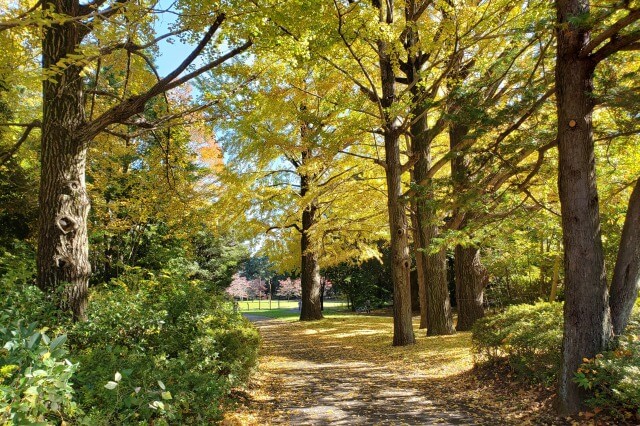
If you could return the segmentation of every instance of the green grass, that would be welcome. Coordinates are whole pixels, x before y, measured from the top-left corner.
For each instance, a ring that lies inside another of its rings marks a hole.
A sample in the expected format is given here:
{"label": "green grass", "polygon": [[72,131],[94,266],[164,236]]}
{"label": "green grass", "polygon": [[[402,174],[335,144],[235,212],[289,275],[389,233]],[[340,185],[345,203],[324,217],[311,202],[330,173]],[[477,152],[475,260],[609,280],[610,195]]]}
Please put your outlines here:
{"label": "green grass", "polygon": [[[240,311],[246,312],[251,311],[251,313],[258,313],[255,311],[284,310],[298,309],[298,300],[272,300],[271,302],[268,300],[253,300],[251,301],[238,301],[238,307]],[[325,310],[327,308],[342,307],[346,308],[346,302],[335,300],[326,300],[324,303]]]}
{"label": "green grass", "polygon": [[[262,310],[258,308],[258,301],[250,301],[247,306],[247,302],[239,302],[239,308],[241,312],[272,318],[282,319],[288,321],[294,321],[298,319],[300,314],[297,301],[280,301],[280,309],[277,308],[277,301],[273,300],[271,304],[272,309],[268,309],[269,301],[261,301]],[[323,315],[334,315],[343,312],[347,309],[345,302],[331,300],[333,301],[325,301],[324,306]],[[249,305],[250,309],[246,309]]]}

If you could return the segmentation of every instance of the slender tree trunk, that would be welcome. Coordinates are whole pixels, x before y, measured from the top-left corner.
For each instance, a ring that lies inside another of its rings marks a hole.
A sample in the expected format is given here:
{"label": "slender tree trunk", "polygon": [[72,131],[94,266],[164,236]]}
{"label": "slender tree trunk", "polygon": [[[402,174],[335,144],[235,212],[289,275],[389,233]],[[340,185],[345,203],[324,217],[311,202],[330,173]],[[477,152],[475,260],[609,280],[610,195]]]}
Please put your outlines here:
{"label": "slender tree trunk", "polygon": [[590,13],[588,0],[558,0],[556,83],[557,115],[559,158],[559,192],[561,207],[564,249],[565,289],[564,320],[564,332],[562,348],[562,364],[559,378],[558,409],[561,414],[575,414],[582,406],[585,394],[572,379],[584,357],[592,357],[606,348],[611,336],[611,327],[608,294],[601,236],[592,124],[594,62],[589,58],[580,58],[580,51],[589,41],[589,30],[571,23],[572,19]]}
{"label": "slender tree trunk", "polygon": [[551,289],[549,298],[549,302],[552,303],[556,301],[559,278],[560,261],[560,257],[558,254],[554,262],[553,271],[553,275]]}
{"label": "slender tree trunk", "polygon": [[[86,141],[75,138],[76,131],[85,121],[81,67],[69,66],[58,74],[43,82],[43,120],[41,146],[41,172],[39,202],[40,208],[37,264],[38,272],[37,284],[43,290],[50,293],[61,292],[61,308],[72,311],[75,320],[84,320],[87,302],[88,282],[91,271],[88,254],[87,219],[90,205],[86,190],[85,173],[87,148]],[[75,53],[83,37],[80,24],[73,21],[62,24],[54,24],[44,28],[43,49],[43,67],[47,72],[61,59]],[[51,9],[57,13],[75,16],[77,5],[75,1],[56,1],[44,0],[43,9]]]}
{"label": "slender tree trunk", "polygon": [[420,329],[427,329],[427,307],[426,284],[424,257],[424,253],[421,249],[424,245],[421,240],[420,230],[417,218],[417,202],[415,198],[412,201],[412,206],[413,210],[412,217],[414,247],[416,263],[416,271],[418,286],[418,294],[420,310]]}
{"label": "slender tree trunk", "polygon": [[624,332],[636,300],[640,286],[640,179],[635,185],[630,198],[613,275],[610,293],[611,318],[613,326],[613,330],[616,335],[620,335]]}

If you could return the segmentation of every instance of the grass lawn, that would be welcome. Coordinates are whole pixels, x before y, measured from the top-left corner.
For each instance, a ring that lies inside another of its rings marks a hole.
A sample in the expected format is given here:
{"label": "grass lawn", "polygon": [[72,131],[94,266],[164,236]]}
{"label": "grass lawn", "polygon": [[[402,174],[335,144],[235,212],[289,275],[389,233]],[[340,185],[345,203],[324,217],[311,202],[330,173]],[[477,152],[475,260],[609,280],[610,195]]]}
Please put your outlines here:
{"label": "grass lawn", "polygon": [[[267,316],[273,318],[285,318],[299,315],[297,300],[271,300],[254,300],[252,301],[238,301],[238,307],[240,311],[258,315]],[[327,300],[323,302],[325,310],[346,309],[346,302],[338,300]]]}

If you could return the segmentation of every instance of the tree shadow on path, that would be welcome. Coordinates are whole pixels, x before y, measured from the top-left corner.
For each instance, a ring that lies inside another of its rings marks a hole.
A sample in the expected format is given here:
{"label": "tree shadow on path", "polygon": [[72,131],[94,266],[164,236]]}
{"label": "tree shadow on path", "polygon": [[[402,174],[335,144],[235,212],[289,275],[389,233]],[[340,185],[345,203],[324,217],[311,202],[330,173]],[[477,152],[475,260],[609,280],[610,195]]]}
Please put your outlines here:
{"label": "tree shadow on path", "polygon": [[264,396],[256,401],[260,424],[319,425],[426,425],[430,424],[473,425],[520,424],[520,422],[498,417],[489,410],[480,409],[472,399],[459,396],[459,389],[468,385],[465,379],[471,367],[469,334],[433,338],[419,337],[417,346],[398,348],[390,347],[392,326],[388,318],[358,317],[330,319],[312,323],[288,323],[276,320],[263,320],[251,318],[259,329],[263,339],[259,380]]}

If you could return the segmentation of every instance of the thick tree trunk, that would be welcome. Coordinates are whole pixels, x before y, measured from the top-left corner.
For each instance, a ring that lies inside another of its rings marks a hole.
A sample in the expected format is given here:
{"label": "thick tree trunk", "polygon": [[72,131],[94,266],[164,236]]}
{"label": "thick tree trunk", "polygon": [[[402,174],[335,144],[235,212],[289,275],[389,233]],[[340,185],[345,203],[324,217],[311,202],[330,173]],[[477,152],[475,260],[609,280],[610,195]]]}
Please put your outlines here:
{"label": "thick tree trunk", "polygon": [[386,177],[388,188],[388,206],[391,241],[391,270],[394,289],[393,293],[394,329],[393,346],[402,346],[415,343],[412,321],[410,278],[411,261],[409,252],[407,232],[408,226],[404,203],[401,202],[401,171],[398,135],[394,132],[389,132],[385,136],[386,168]]}
{"label": "thick tree trunk", "polygon": [[635,185],[630,198],[624,224],[610,290],[610,297],[611,319],[614,333],[619,336],[624,332],[636,300],[640,286],[640,179]]}
{"label": "thick tree trunk", "polygon": [[[437,218],[437,212],[433,204],[434,193],[432,188],[422,188],[418,193],[416,201],[416,222],[418,238],[416,248],[422,255],[422,262],[424,281],[424,299],[421,298],[421,313],[423,304],[424,306],[428,336],[454,334],[452,314],[448,289],[446,263],[446,249],[442,248],[431,254],[431,243],[439,234],[439,230],[436,224]],[[414,177],[416,182],[422,182],[426,180],[431,161],[430,150],[430,142],[427,132],[427,121],[422,108],[416,108],[416,115],[421,116],[411,128],[411,134],[412,150],[414,155],[419,154],[420,158],[414,166]]]}
{"label": "thick tree trunk", "polygon": [[487,272],[480,260],[480,249],[476,247],[465,247],[458,245],[455,250],[455,256],[454,267],[455,271],[456,297],[458,316],[456,330],[461,331],[467,331],[471,329],[476,320],[481,319],[484,315],[484,291],[487,281]]}
{"label": "thick tree trunk", "polygon": [[[40,288],[50,293],[61,292],[61,308],[72,311],[75,320],[84,319],[87,302],[88,282],[91,271],[88,254],[87,220],[89,205],[85,182],[86,155],[87,151],[86,141],[76,139],[76,130],[85,122],[81,67],[70,66],[43,83],[43,119],[41,149],[41,175],[39,201],[40,209],[37,264],[38,272],[37,284]],[[80,25],[74,21],[60,25],[56,24],[44,28],[43,51],[43,67],[47,73],[61,59],[75,53],[83,36]],[[57,13],[75,16],[77,3],[73,1],[58,2],[54,1],[43,1],[43,9],[52,9]]]}
{"label": "thick tree trunk", "polygon": [[[321,292],[320,269],[317,255],[312,248],[310,250],[310,241],[305,231],[302,236],[301,240],[302,248],[302,263],[301,274],[302,304],[300,316],[300,321],[310,321],[322,319]],[[305,211],[303,214],[303,224],[305,221],[304,216],[310,216],[314,211]]]}
{"label": "thick tree trunk", "polygon": [[611,336],[611,327],[608,294],[601,236],[592,126],[593,92],[593,76],[595,64],[590,58],[580,58],[580,51],[589,42],[589,32],[584,26],[578,27],[570,21],[589,13],[588,0],[558,0],[556,83],[557,115],[559,158],[559,194],[561,205],[564,249],[565,289],[564,320],[564,332],[562,348],[562,364],[559,378],[558,409],[561,414],[574,414],[580,410],[585,395],[573,380],[575,373],[584,357],[592,357],[606,348]]}
{"label": "thick tree trunk", "polygon": [[[300,321],[310,321],[322,319],[321,286],[320,270],[317,251],[311,237],[312,228],[315,226],[317,219],[317,204],[312,200],[304,209],[302,215],[301,244],[301,304]],[[300,176],[300,193],[301,197],[305,197],[309,192],[314,176],[303,173]],[[301,164],[304,165],[309,161],[312,153],[308,150],[302,151],[302,159]],[[308,128],[305,122],[301,128],[301,139],[304,144]]]}
{"label": "thick tree trunk", "polygon": [[[455,249],[454,272],[458,315],[456,330],[461,331],[469,331],[476,320],[484,316],[484,292],[488,279],[486,270],[480,261],[480,249],[474,246],[464,247],[458,245]],[[471,187],[469,164],[469,159],[464,155],[456,155],[451,161],[451,173],[455,191],[460,194],[467,190]],[[463,142],[469,131],[468,126],[454,122],[449,128],[450,144],[450,149],[455,150]],[[460,226],[461,228],[473,215],[469,212],[465,212],[465,219]],[[458,210],[458,214],[463,213]]]}
{"label": "thick tree trunk", "polygon": [[[424,188],[420,188],[414,203],[416,236],[415,240],[417,268],[420,268],[418,272],[421,313],[420,328],[427,327],[427,335],[445,335],[454,333],[452,314],[447,280],[446,257],[446,248],[441,248],[437,253],[431,253],[430,244],[439,234],[437,211],[434,205],[434,192],[430,183]],[[429,133],[425,102],[426,102],[424,90],[420,83],[420,70],[423,53],[415,48],[420,43],[417,27],[408,25],[405,47],[407,51],[406,77],[411,89],[413,105],[412,112],[415,121],[411,127],[411,150],[413,155],[420,157],[413,168],[414,182],[431,182],[428,175],[431,164],[431,147],[432,137]],[[405,14],[408,21],[416,19],[417,5],[412,2],[407,2]]]}
{"label": "thick tree trunk", "polygon": [[[402,184],[401,180],[402,168],[399,143],[400,135],[395,118],[388,115],[389,109],[395,101],[395,77],[388,45],[381,39],[378,43],[382,91],[383,96],[381,101],[385,116],[384,136],[385,150],[385,166],[388,197],[388,208],[390,231],[391,270],[393,286],[394,335],[393,340],[393,346],[402,346],[415,343],[412,321],[410,277],[411,261],[408,242],[408,222],[404,204],[401,198],[402,194]],[[387,13],[387,22],[392,21],[392,12],[390,9]]]}
{"label": "thick tree trunk", "polygon": [[[385,151],[385,166],[390,234],[391,273],[393,285],[393,297],[394,329],[393,346],[402,346],[415,343],[412,320],[410,276],[411,264],[408,241],[408,229],[407,216],[402,198],[402,165],[400,157],[400,125],[390,110],[396,101],[395,86],[395,76],[391,48],[382,37],[377,43],[382,96],[379,100],[384,122],[383,126]],[[392,24],[394,20],[393,1],[389,1],[383,4],[374,0],[373,5],[379,9],[379,21],[382,25],[387,24]]]}

